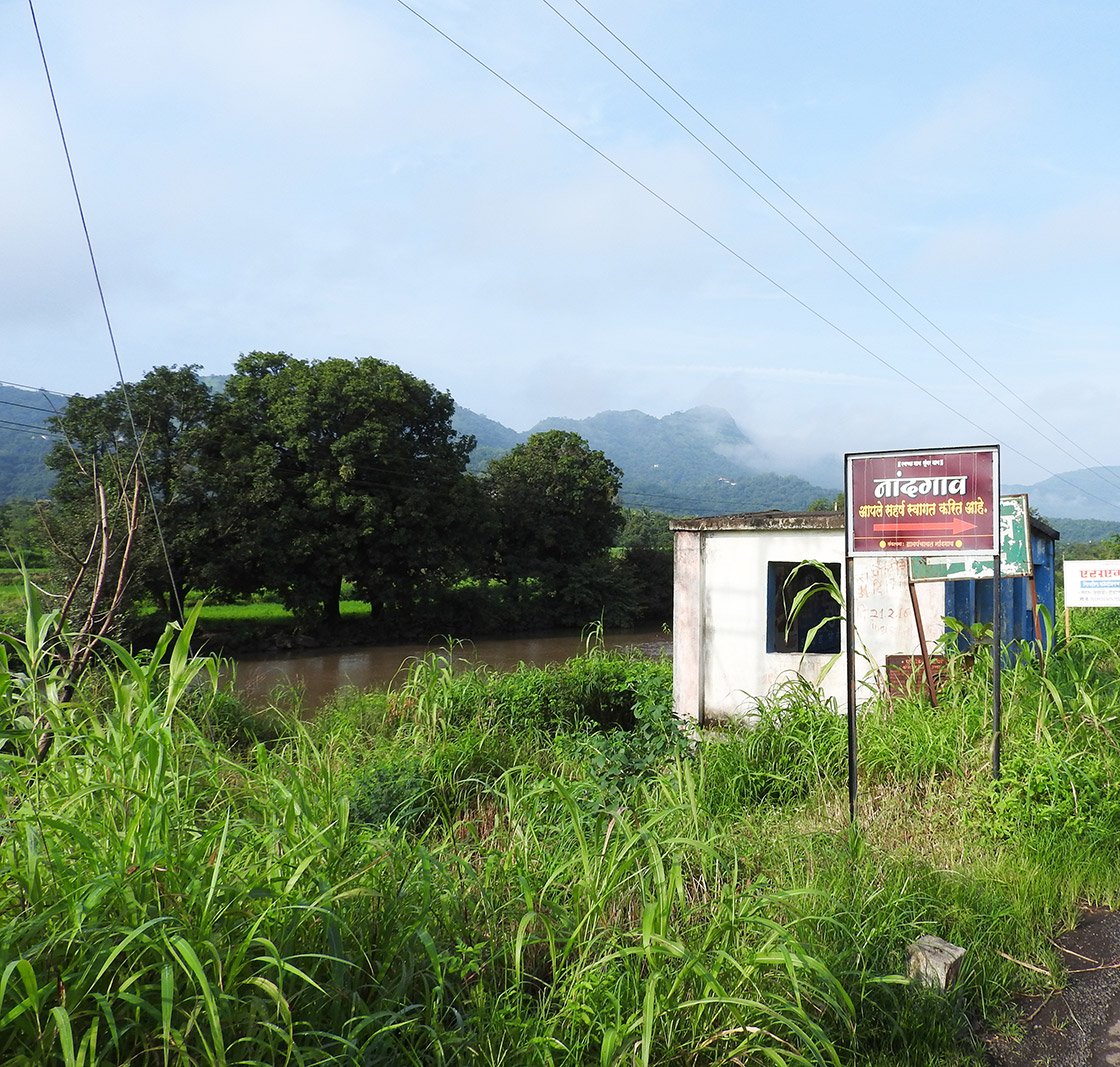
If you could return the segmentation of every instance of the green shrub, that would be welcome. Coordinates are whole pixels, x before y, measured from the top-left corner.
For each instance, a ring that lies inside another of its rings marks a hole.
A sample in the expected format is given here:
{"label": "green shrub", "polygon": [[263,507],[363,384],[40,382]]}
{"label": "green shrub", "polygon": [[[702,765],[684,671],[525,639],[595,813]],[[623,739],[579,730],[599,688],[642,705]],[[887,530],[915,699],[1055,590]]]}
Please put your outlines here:
{"label": "green shrub", "polygon": [[433,809],[433,783],[422,771],[418,760],[411,759],[389,764],[374,764],[363,766],[357,771],[351,785],[350,800],[350,814],[352,822],[379,828],[388,822],[406,829],[414,829],[428,821]]}
{"label": "green shrub", "polygon": [[786,804],[846,780],[846,722],[833,701],[824,698],[819,690],[799,678],[777,688],[768,698],[758,701],[748,723],[727,728],[722,738],[705,743],[700,750],[706,781],[706,800],[713,814],[726,815],[761,804]]}

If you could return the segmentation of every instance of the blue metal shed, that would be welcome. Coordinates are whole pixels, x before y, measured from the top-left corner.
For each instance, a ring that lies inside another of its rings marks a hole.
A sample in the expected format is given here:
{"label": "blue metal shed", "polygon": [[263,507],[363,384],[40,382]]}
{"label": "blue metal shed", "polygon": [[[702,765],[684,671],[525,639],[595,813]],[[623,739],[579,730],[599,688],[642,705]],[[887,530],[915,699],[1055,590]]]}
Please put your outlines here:
{"label": "blue metal shed", "polygon": [[[1050,644],[1055,615],[1056,542],[1061,535],[1046,523],[1032,516],[1030,520],[1030,537],[1038,606],[1047,609],[1041,613],[1044,646]],[[1001,639],[1004,644],[1019,642],[1036,643],[1036,636],[1029,579],[1024,577],[1002,579],[1001,620]],[[949,581],[945,583],[945,614],[968,627],[976,623],[991,624],[993,619],[993,579]]]}

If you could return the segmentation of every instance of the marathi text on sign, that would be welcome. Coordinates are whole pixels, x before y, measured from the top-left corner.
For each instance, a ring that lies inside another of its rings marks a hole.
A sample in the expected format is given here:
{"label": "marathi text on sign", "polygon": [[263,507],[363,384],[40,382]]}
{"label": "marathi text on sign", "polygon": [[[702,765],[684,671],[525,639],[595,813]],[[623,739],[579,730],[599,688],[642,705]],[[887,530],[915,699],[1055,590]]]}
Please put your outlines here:
{"label": "marathi text on sign", "polygon": [[981,449],[866,454],[847,457],[848,550],[851,555],[961,555],[994,554],[998,541],[998,450],[993,447]]}
{"label": "marathi text on sign", "polygon": [[964,475],[952,478],[946,477],[929,478],[901,477],[875,479],[875,497],[897,497],[902,495],[912,498],[919,496],[947,496],[953,494],[965,495],[967,491],[968,476]]}
{"label": "marathi text on sign", "polygon": [[1120,560],[1095,560],[1087,561],[1067,560],[1062,563],[1065,587],[1065,606],[1070,607],[1120,607]]}

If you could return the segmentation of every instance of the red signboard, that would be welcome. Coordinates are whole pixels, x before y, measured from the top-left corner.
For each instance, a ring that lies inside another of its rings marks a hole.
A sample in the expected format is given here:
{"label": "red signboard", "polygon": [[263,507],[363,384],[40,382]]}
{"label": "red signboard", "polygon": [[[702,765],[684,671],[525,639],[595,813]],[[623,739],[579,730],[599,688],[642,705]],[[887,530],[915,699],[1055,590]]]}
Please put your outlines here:
{"label": "red signboard", "polygon": [[998,446],[979,448],[846,455],[847,552],[850,556],[871,555],[903,556],[914,555],[995,555],[999,550],[999,475]]}

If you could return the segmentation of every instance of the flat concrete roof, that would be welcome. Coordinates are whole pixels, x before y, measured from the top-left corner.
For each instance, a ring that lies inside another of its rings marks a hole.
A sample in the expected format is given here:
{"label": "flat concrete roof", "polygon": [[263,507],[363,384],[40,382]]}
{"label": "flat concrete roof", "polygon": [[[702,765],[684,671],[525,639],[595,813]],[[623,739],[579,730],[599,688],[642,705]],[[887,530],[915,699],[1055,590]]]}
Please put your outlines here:
{"label": "flat concrete roof", "polygon": [[845,512],[830,511],[814,512],[788,512],[772,510],[721,516],[713,516],[672,520],[669,524],[670,530],[696,531],[779,530],[799,531],[844,530]]}
{"label": "flat concrete roof", "polygon": [[[669,522],[670,531],[798,531],[844,530],[845,513],[838,511],[808,512],[771,511],[742,513],[729,515],[674,519]],[[1060,533],[1044,521],[1032,516],[1029,523],[1035,532],[1055,541],[1060,538]]]}

